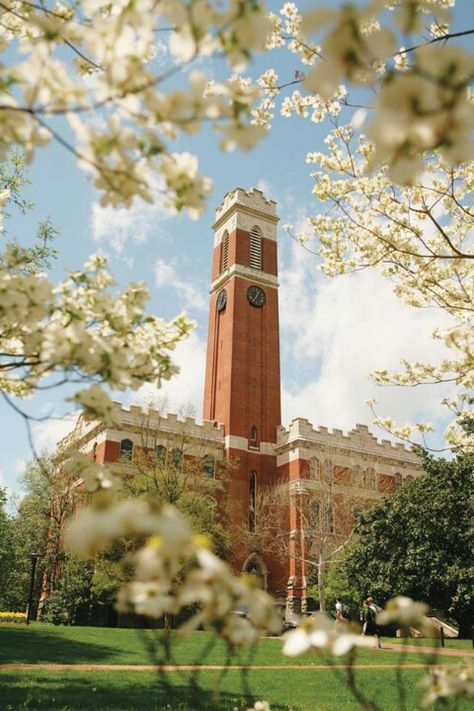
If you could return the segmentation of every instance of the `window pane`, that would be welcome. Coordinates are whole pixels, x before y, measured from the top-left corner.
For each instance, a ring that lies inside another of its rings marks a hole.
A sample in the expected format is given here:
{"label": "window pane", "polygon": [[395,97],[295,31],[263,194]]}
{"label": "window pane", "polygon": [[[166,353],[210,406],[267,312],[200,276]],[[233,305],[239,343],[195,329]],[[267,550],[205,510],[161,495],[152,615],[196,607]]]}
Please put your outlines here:
{"label": "window pane", "polygon": [[132,456],[133,448],[133,443],[130,439],[125,439],[121,441],[120,446],[120,456],[127,459],[131,460]]}
{"label": "window pane", "polygon": [[213,456],[211,455],[205,455],[204,458],[203,471],[206,476],[210,477],[214,477],[215,471],[215,461]]}

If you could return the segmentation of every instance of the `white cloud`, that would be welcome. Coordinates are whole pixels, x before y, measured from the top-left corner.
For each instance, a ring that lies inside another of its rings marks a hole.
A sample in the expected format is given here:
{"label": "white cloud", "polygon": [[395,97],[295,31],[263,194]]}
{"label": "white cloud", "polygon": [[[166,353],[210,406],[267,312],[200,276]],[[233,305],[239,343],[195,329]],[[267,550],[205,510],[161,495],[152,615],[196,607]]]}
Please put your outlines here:
{"label": "white cloud", "polygon": [[23,459],[19,458],[17,458],[15,462],[15,470],[19,476],[23,475],[26,469],[27,463],[27,461]]}
{"label": "white cloud", "polygon": [[60,439],[61,439],[72,430],[76,422],[79,412],[72,412],[62,417],[51,417],[43,421],[34,423],[32,429],[33,439],[36,451],[40,454],[44,452],[53,450]]}
{"label": "white cloud", "polygon": [[160,259],[156,262],[154,271],[155,275],[155,285],[159,288],[173,288],[177,293],[178,297],[183,303],[184,308],[188,308],[192,310],[207,311],[208,305],[208,301],[204,289],[195,286],[195,284],[180,277],[173,263]]}
{"label": "white cloud", "polygon": [[158,389],[154,386],[146,384],[133,396],[132,402],[143,405],[152,402],[156,399],[161,400],[166,398],[171,412],[175,413],[192,405],[196,417],[200,420],[202,413],[202,403],[204,383],[206,344],[199,336],[197,332],[193,331],[188,338],[178,344],[173,354],[173,361],[180,366],[180,373],[168,381],[164,381],[162,388]]}
{"label": "white cloud", "polygon": [[174,215],[160,198],[160,186],[157,180],[157,184],[153,186],[153,191],[156,197],[154,203],[150,204],[142,200],[135,200],[131,208],[115,208],[111,206],[102,207],[97,199],[92,204],[90,221],[93,239],[97,242],[109,244],[117,254],[121,254],[127,242],[143,243],[147,241],[150,236],[168,239],[169,236],[163,224]]}
{"label": "white cloud", "polygon": [[378,400],[377,410],[380,414],[392,416],[401,424],[422,419],[434,422],[442,420],[447,413],[439,403],[445,393],[440,386],[411,388],[377,387],[368,379],[368,372],[382,368],[401,370],[400,359],[435,361],[445,352],[443,344],[432,339],[431,334],[436,326],[440,326],[443,315],[437,310],[415,309],[405,306],[393,293],[390,283],[371,270],[329,280],[317,273],[315,260],[300,247],[294,244],[288,265],[280,269],[280,295],[282,346],[286,366],[283,390],[284,423],[295,417],[306,417],[315,425],[350,429],[358,422],[370,424],[373,418],[365,400],[374,397]]}

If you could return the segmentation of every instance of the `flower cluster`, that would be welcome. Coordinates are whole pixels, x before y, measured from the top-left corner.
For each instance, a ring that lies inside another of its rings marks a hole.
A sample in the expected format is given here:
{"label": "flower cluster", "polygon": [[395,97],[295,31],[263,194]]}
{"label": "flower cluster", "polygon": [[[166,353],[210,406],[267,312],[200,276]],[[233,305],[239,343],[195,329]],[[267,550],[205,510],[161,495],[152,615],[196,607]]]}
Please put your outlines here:
{"label": "flower cluster", "polygon": [[71,273],[68,278],[55,286],[42,273],[25,274],[22,269],[21,256],[13,249],[5,253],[0,273],[0,350],[2,354],[0,389],[7,394],[23,397],[32,394],[44,378],[57,375],[57,382],[93,383],[90,387],[77,393],[73,398],[89,416],[111,421],[112,402],[100,384],[105,383],[115,389],[137,388],[144,382],[159,382],[172,376],[177,370],[171,360],[171,354],[177,342],[187,334],[191,326],[181,315],[169,324],[143,311],[149,293],[142,283],[132,283],[122,292],[113,290],[115,283],[108,270],[105,258],[99,255],[90,258],[83,270]]}
{"label": "flower cluster", "polygon": [[422,708],[426,708],[431,707],[439,699],[445,699],[451,697],[470,697],[474,696],[474,665],[466,662],[460,665],[456,664],[432,667],[429,674],[419,684],[427,690],[421,704]]}
{"label": "flower cluster", "polygon": [[[201,535],[194,535],[186,519],[173,506],[166,506],[159,510],[143,500],[124,500],[115,502],[101,497],[95,507],[82,509],[68,528],[67,545],[77,554],[87,558],[104,549],[116,539],[124,536],[147,537],[146,542],[133,556],[134,578],[119,592],[118,607],[124,611],[131,611],[154,618],[159,618],[166,614],[176,614],[184,608],[197,610],[180,628],[180,634],[186,634],[200,627],[213,632],[233,647],[251,646],[263,631],[279,632],[280,621],[272,599],[263,591],[255,587],[251,576],[235,577],[228,566],[209,550],[207,539]],[[232,612],[238,608],[248,609],[248,618],[244,619]]]}
{"label": "flower cluster", "polygon": [[[317,121],[336,116],[345,105],[350,105],[344,83],[370,88],[371,95],[368,101],[372,110],[367,132],[374,144],[370,166],[375,167],[386,163],[390,179],[399,184],[410,185],[417,181],[423,172],[424,159],[434,150],[439,150],[446,164],[455,166],[474,158],[472,135],[474,116],[470,87],[474,79],[474,55],[461,47],[437,42],[449,36],[449,7],[454,6],[454,0],[371,0],[366,5],[343,3],[339,9],[331,6],[312,8],[301,14],[294,3],[285,3],[279,17],[272,15],[273,30],[268,45],[271,49],[286,47],[290,52],[299,56],[304,69],[295,71],[294,80],[268,84],[269,69],[261,78],[262,97],[260,106],[255,110],[254,118],[259,124],[269,126],[278,96],[282,95],[281,112],[283,116],[299,115]],[[397,48],[399,31],[413,38],[411,49]],[[431,43],[417,36],[426,26],[427,16],[431,16]],[[283,96],[283,90],[299,83],[304,88]],[[393,14],[384,14],[387,7]]]}
{"label": "flower cluster", "polygon": [[[451,406],[457,420],[446,434],[451,446],[472,446],[472,435],[461,425],[472,415],[472,403],[468,397],[474,383],[473,339],[474,285],[472,231],[474,227],[472,205],[474,182],[474,162],[453,169],[438,155],[426,163],[422,183],[410,187],[396,188],[385,170],[369,171],[375,150],[373,142],[363,135],[356,135],[355,127],[341,125],[326,136],[326,151],[307,153],[307,161],[313,168],[314,194],[324,206],[324,212],[308,218],[306,229],[297,236],[308,248],[314,241],[314,250],[322,260],[321,267],[326,274],[333,276],[362,268],[373,267],[392,282],[396,294],[412,307],[436,307],[442,310],[445,326],[434,331],[433,338],[444,343],[446,356],[433,363],[402,361],[404,371],[394,374],[383,368],[372,375],[378,384],[394,383],[404,385],[450,381],[457,387],[456,406]],[[406,439],[417,430],[427,430],[426,424],[401,430],[390,421],[378,419],[378,424]]]}
{"label": "flower cluster", "polygon": [[23,612],[0,612],[0,623],[21,623],[26,622],[26,614]]}
{"label": "flower cluster", "polygon": [[335,625],[333,620],[322,613],[317,613],[302,623],[294,630],[285,635],[283,653],[289,656],[295,656],[311,650],[323,650],[335,656],[342,656],[347,654],[356,647],[373,647],[373,641],[359,634],[348,631],[340,625]]}
{"label": "flower cluster", "polygon": [[[192,217],[201,212],[212,183],[197,170],[197,161],[186,154],[178,155],[169,150],[168,141],[182,133],[195,134],[208,119],[220,130],[239,137],[235,145],[252,145],[263,134],[251,124],[249,103],[236,101],[226,81],[211,93],[205,92],[206,77],[201,73],[189,76],[189,85],[176,90],[166,85],[170,78],[201,57],[224,56],[232,70],[244,67],[253,52],[264,50],[273,25],[260,3],[253,0],[232,0],[224,4],[207,0],[168,0],[158,3],[153,0],[124,1],[88,0],[50,4],[19,3],[15,0],[7,0],[0,11],[2,26],[0,50],[17,60],[12,66],[4,62],[0,105],[1,159],[11,144],[22,144],[30,159],[37,147],[45,145],[54,137],[65,143],[67,139],[48,126],[52,116],[66,115],[76,140],[69,147],[75,152],[79,165],[91,174],[104,204],[129,205],[136,196],[152,201],[151,173],[160,170],[166,183],[168,199],[177,210],[189,207]],[[157,44],[157,32],[169,42]],[[226,150],[232,145],[232,139],[222,141]]]}

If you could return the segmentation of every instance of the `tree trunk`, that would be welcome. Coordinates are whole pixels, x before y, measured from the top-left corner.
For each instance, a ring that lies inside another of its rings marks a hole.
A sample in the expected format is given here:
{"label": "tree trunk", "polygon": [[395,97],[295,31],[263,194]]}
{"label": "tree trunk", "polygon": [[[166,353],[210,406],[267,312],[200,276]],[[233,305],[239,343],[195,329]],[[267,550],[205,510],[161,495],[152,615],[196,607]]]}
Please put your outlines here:
{"label": "tree trunk", "polygon": [[321,552],[318,557],[318,590],[320,610],[322,612],[326,612],[325,586],[325,573],[324,558]]}

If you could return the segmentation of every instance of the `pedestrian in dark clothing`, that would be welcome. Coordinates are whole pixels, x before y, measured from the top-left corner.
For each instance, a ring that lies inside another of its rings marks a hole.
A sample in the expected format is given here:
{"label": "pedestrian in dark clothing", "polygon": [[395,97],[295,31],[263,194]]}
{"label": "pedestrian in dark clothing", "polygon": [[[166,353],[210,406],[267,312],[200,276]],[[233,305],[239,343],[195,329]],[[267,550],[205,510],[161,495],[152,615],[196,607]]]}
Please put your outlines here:
{"label": "pedestrian in dark clothing", "polygon": [[363,620],[362,635],[367,636],[374,636],[376,644],[375,647],[381,649],[380,629],[377,623],[377,614],[378,610],[373,597],[369,596],[363,603]]}

